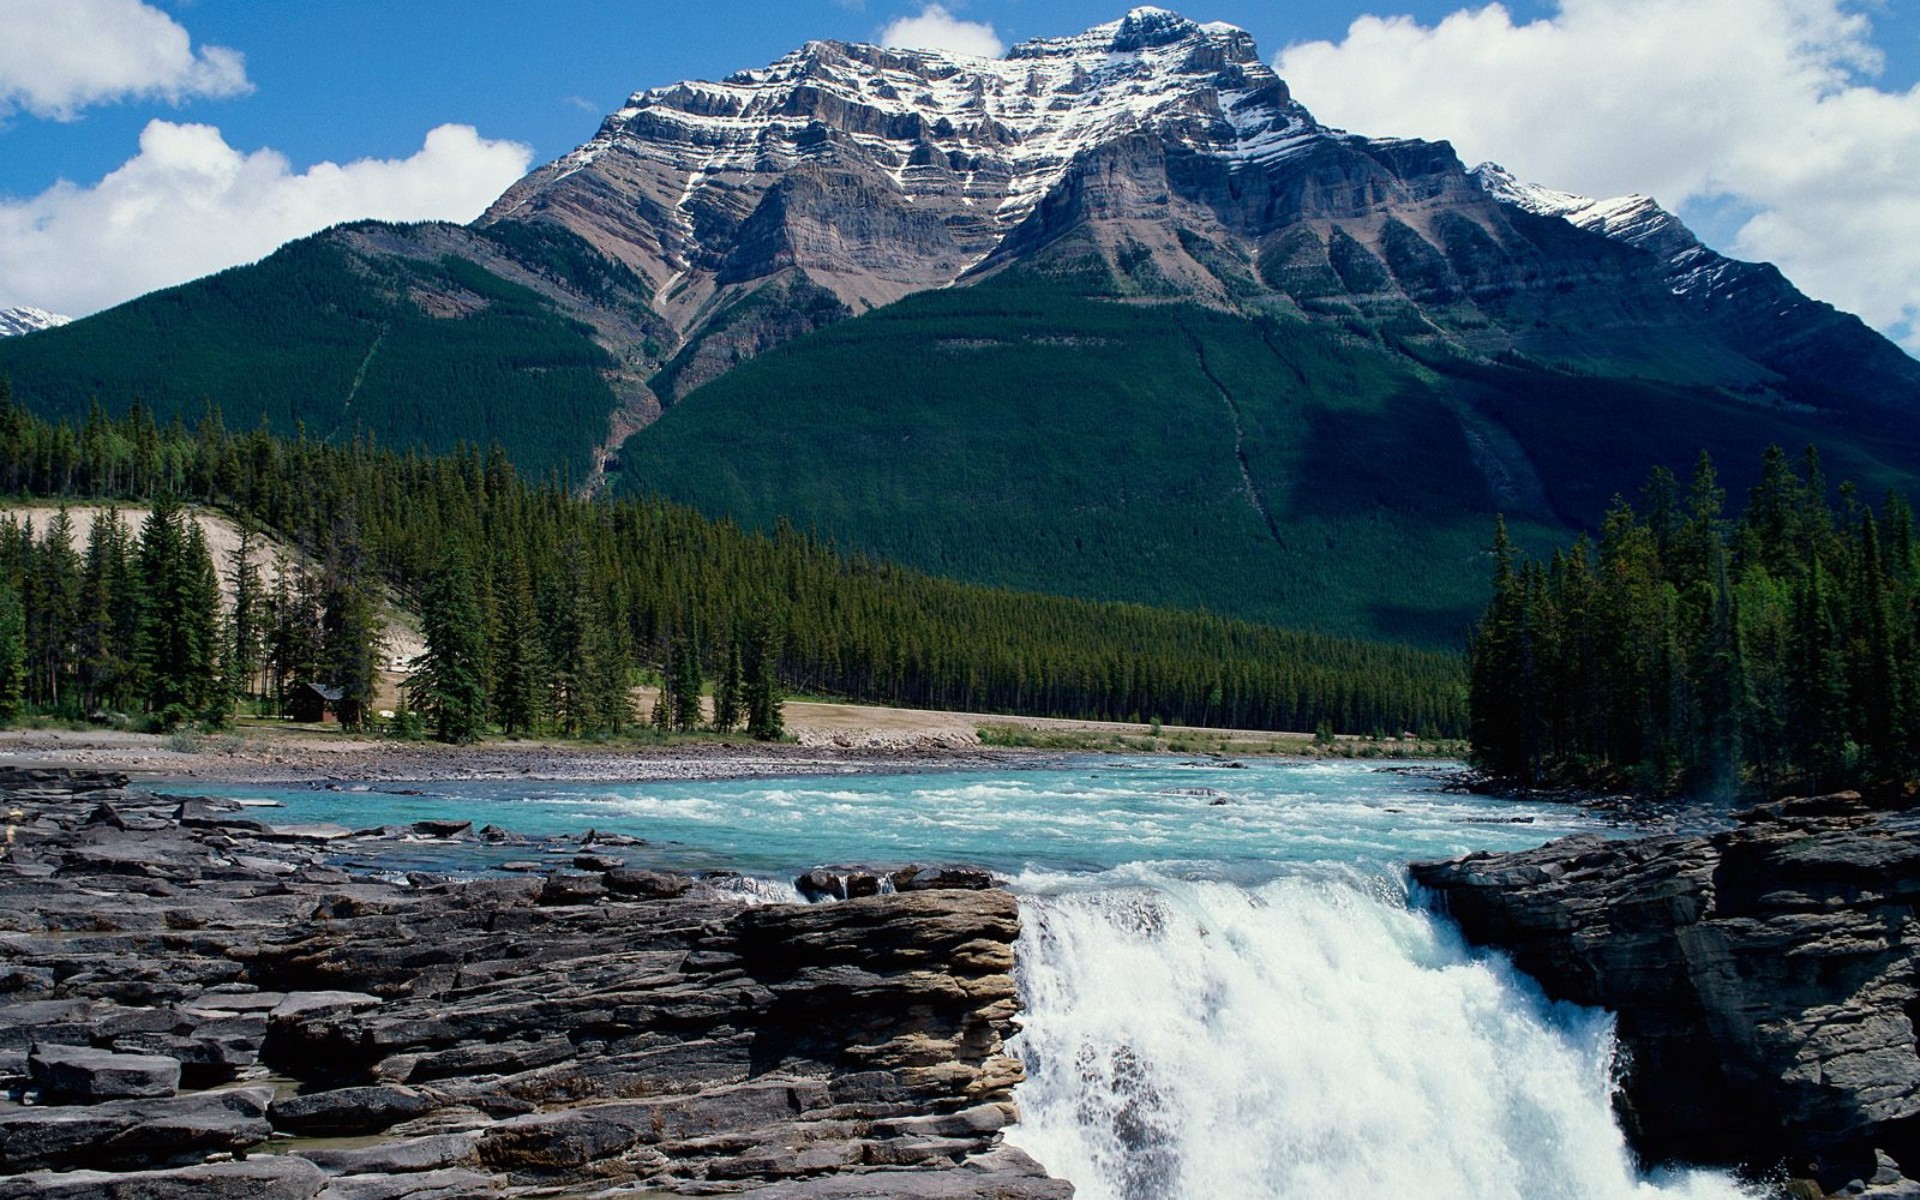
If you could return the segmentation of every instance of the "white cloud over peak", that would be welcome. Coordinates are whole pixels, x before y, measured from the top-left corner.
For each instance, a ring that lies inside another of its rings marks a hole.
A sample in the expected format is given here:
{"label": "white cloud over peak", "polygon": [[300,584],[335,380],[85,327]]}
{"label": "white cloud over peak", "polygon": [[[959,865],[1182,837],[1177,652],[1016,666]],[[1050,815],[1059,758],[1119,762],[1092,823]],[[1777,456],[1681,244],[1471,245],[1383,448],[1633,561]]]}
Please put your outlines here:
{"label": "white cloud over peak", "polygon": [[1455,12],[1429,27],[1407,17],[1362,17],[1338,41],[1290,45],[1274,65],[1321,119],[1364,133],[1450,139],[1467,162],[1498,160],[1523,179],[1597,196],[1642,192],[1685,214],[1689,204],[1726,203],[1749,215],[1724,251],[1776,262],[1810,294],[1833,301],[1920,351],[1920,92],[1883,90],[1869,82],[1881,63],[1869,19],[1840,0],[1560,0],[1553,16],[1519,24],[1501,3]]}
{"label": "white cloud over peak", "polygon": [[352,219],[470,221],[527,170],[533,151],[518,143],[483,139],[471,126],[443,125],[429,131],[420,150],[405,159],[367,159],[341,165],[325,161],[297,173],[283,154],[267,148],[246,153],[231,147],[215,127],[153,120],[142,132],[138,154],[92,186],[62,182],[27,200],[0,202],[0,306],[29,304],[80,316],[151,291],[262,257],[291,239]]}
{"label": "white cloud over peak", "polygon": [[875,37],[882,46],[911,49],[934,50],[986,58],[999,58],[1007,49],[990,23],[965,21],[957,17],[942,4],[927,4],[918,16],[897,18],[882,29]]}
{"label": "white cloud over peak", "polygon": [[252,91],[240,52],[219,46],[193,47],[189,33],[167,14],[140,0],[0,0],[0,118],[18,110],[56,119],[73,119],[84,107],[131,98],[158,99],[176,103],[192,97],[226,97]]}

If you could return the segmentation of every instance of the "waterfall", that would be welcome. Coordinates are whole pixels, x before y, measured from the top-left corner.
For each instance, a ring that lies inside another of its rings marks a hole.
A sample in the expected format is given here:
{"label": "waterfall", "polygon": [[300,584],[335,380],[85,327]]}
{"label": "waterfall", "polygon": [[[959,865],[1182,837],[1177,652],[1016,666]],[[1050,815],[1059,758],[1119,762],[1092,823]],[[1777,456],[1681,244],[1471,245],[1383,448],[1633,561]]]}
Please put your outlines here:
{"label": "waterfall", "polygon": [[1409,906],[1398,882],[1296,877],[1249,889],[1225,883],[1158,880],[1150,886],[1028,894],[1019,973],[1027,1010],[1015,1048],[1030,1074],[1018,1093],[1023,1119],[1009,1139],[1077,1186],[1081,1200],[1287,1200],[1323,1197],[1441,1200],[1651,1200],[1656,1197],[1729,1200],[1750,1195],[1722,1174],[1680,1171],[1651,1179],[1639,1176],[1610,1109],[1613,1024],[1604,1013],[1551,1003],[1500,958],[1470,952],[1446,922]]}

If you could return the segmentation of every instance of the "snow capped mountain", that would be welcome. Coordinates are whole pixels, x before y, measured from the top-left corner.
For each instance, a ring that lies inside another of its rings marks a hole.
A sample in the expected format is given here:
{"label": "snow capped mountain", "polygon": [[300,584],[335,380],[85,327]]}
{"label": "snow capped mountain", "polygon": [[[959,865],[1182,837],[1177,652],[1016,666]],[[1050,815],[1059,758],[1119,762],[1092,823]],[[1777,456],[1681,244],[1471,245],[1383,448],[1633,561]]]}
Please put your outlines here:
{"label": "snow capped mountain", "polygon": [[0,308],[0,337],[21,335],[68,324],[71,318],[34,307]]}
{"label": "snow capped mountain", "polygon": [[[1342,135],[1319,126],[1261,59],[1251,35],[1225,24],[1202,25],[1161,9],[1141,8],[1077,36],[1030,41],[994,60],[937,52],[813,41],[771,65],[713,82],[686,82],[636,93],[586,144],[512,187],[480,222],[556,220],[628,266],[657,291],[653,308],[686,335],[742,296],[787,273],[781,286],[827,308],[853,313],[987,269],[1100,149],[1147,135],[1176,155],[1203,156],[1231,172],[1264,169]],[[766,338],[755,334],[726,353],[753,353]]]}

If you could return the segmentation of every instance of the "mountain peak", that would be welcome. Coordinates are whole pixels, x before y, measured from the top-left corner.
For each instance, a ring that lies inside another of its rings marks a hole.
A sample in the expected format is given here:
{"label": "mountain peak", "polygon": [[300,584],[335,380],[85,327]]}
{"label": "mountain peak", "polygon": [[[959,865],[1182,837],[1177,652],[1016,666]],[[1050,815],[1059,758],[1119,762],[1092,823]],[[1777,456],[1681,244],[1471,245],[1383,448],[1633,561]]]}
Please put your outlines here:
{"label": "mountain peak", "polygon": [[1202,24],[1170,10],[1152,6],[1140,6],[1129,11],[1122,19],[1099,25],[1075,36],[1034,39],[1011,48],[1005,57],[1010,60],[1077,58],[1104,61],[1107,57],[1184,46],[1201,53],[1210,49],[1225,62],[1246,65],[1260,62],[1257,47],[1251,35],[1236,26],[1219,22]]}

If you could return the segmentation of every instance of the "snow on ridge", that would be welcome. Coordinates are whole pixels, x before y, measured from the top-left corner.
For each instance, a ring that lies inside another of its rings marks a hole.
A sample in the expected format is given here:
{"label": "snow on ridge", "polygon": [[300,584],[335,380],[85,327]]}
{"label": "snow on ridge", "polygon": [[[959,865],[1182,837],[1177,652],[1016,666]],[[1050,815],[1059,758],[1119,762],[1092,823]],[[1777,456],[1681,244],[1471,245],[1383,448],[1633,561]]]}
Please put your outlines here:
{"label": "snow on ridge", "polygon": [[1482,163],[1469,174],[1490,197],[1536,215],[1561,217],[1575,226],[1653,253],[1666,262],[1669,287],[1677,295],[1710,295],[1745,266],[1704,245],[1680,219],[1659,206],[1653,198],[1638,193],[1598,200],[1521,181],[1496,163]]}
{"label": "snow on ridge", "polygon": [[583,168],[615,146],[707,182],[728,172],[756,174],[827,151],[817,139],[800,144],[822,102],[847,116],[826,121],[833,139],[856,142],[887,170],[910,200],[915,197],[914,154],[932,150],[987,163],[969,174],[998,195],[970,194],[966,202],[987,201],[1003,229],[1017,223],[1059,182],[1079,153],[1137,128],[1159,128],[1201,153],[1226,159],[1235,169],[1274,162],[1326,134],[1304,109],[1283,100],[1284,86],[1257,54],[1247,33],[1223,22],[1201,25],[1162,8],[1142,5],[1118,20],[1070,37],[1038,39],[1014,47],[1001,59],[826,41],[812,41],[764,68],[736,73],[719,82],[686,81],[637,93],[603,125],[599,136],[547,168],[549,183]]}
{"label": "snow on ridge", "polygon": [[22,335],[69,324],[72,318],[35,307],[22,306],[0,309],[0,337]]}

